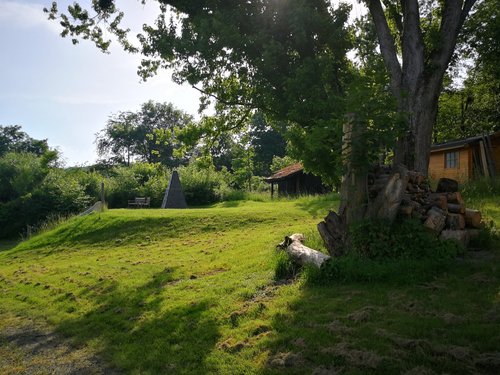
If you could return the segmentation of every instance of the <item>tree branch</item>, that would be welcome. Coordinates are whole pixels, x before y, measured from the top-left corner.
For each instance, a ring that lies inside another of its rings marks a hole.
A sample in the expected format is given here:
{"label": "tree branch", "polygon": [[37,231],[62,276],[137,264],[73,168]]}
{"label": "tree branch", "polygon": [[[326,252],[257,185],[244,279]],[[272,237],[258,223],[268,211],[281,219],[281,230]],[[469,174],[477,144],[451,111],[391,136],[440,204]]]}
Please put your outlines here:
{"label": "tree branch", "polygon": [[465,3],[461,0],[445,0],[443,8],[441,23],[439,32],[440,34],[440,43],[436,45],[430,56],[431,60],[432,73],[441,76],[447,68],[453,54],[456,44],[459,32],[464,22],[476,0],[465,0]]}
{"label": "tree branch", "polygon": [[396,46],[394,38],[390,31],[380,0],[367,0],[369,10],[374,22],[376,29],[382,56],[389,74],[392,92],[396,98],[400,98],[401,94],[401,78],[402,74],[401,70],[401,66],[398,60]]}
{"label": "tree branch", "polygon": [[236,100],[234,101],[229,101],[220,99],[219,97],[214,94],[208,92],[194,85],[191,87],[198,91],[204,95],[206,95],[215,99],[219,102],[226,105],[230,106],[234,106],[239,105],[246,107],[255,108],[257,107],[251,103],[244,102]]}
{"label": "tree branch", "polygon": [[420,24],[419,5],[417,0],[402,0],[403,18],[404,19],[402,41],[403,67],[403,76],[402,78],[405,83],[406,88],[413,92],[417,89],[418,83],[421,79],[421,75],[424,70],[424,45],[421,27]]}

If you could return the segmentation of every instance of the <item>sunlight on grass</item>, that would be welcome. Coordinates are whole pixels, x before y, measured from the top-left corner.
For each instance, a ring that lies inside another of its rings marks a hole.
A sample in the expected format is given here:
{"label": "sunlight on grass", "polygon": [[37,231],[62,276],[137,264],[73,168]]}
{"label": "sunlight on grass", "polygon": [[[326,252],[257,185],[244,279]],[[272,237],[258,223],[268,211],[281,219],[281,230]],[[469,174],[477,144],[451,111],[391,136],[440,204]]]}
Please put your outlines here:
{"label": "sunlight on grass", "polygon": [[[0,244],[0,330],[12,329],[10,325],[33,320],[95,353],[112,366],[128,373],[300,374],[343,369],[347,373],[400,373],[417,368],[459,374],[465,366],[481,370],[473,359],[498,351],[498,292],[500,276],[498,251],[481,256],[467,255],[450,272],[436,275],[433,279],[404,285],[385,283],[348,283],[324,286],[306,284],[301,277],[294,280],[275,280],[275,246],[286,234],[304,232],[309,246],[321,249],[322,243],[315,229],[317,222],[339,204],[336,194],[325,197],[306,197],[268,201],[237,201],[221,203],[207,208],[182,210],[110,210],[104,213],[70,219],[54,229],[42,233],[25,242]],[[0,373],[11,371],[24,353],[6,344],[0,335],[0,352],[10,360],[0,363]],[[484,208],[498,225],[500,218],[496,200],[491,200]]]}

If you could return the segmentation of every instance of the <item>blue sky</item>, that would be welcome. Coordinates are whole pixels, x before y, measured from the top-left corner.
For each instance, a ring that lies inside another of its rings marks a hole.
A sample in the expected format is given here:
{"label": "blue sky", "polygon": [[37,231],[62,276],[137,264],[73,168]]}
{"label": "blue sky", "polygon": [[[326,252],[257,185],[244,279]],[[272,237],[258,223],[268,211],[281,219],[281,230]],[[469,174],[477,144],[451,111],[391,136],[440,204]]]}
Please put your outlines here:
{"label": "blue sky", "polygon": [[[142,103],[150,99],[165,102],[171,102],[177,107],[195,116],[198,108],[198,93],[190,87],[177,85],[170,80],[170,74],[166,72],[146,82],[141,82],[136,72],[140,57],[122,52],[117,44],[110,54],[102,54],[91,43],[83,41],[74,47],[70,40],[61,38],[57,22],[47,21],[42,9],[50,6],[51,0],[0,0],[0,125],[21,125],[24,131],[34,138],[43,139],[47,138],[51,146],[59,148],[68,166],[93,163],[97,157],[94,144],[95,134],[104,127],[109,115],[126,110],[137,110]],[[134,30],[146,20],[154,19],[155,9],[153,5],[143,6],[136,0],[123,0],[118,3],[129,17],[126,21]],[[59,1],[60,9],[70,1]],[[79,1],[84,5],[90,1]]]}

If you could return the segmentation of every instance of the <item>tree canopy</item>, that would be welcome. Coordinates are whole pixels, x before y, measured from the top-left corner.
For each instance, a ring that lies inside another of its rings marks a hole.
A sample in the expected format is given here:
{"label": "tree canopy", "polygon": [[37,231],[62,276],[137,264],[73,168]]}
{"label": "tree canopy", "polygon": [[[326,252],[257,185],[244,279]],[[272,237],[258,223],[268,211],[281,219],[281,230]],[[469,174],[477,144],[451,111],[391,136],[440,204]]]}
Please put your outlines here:
{"label": "tree canopy", "polygon": [[182,129],[193,120],[191,116],[177,109],[171,103],[157,103],[150,101],[143,104],[138,112],[124,111],[110,117],[105,128],[96,136],[97,149],[100,156],[105,157],[109,156],[109,162],[130,165],[131,161],[138,160],[153,163],[159,162],[169,167],[179,166],[184,160],[174,155],[174,150],[177,146],[178,141],[175,136],[175,129]]}
{"label": "tree canopy", "polygon": [[31,137],[21,130],[21,126],[17,125],[5,126],[0,126],[0,157],[9,152],[23,152],[32,153],[41,156],[49,150],[49,147],[46,139],[42,140],[38,140]]}
{"label": "tree canopy", "polygon": [[[121,27],[123,15],[118,8],[118,1],[93,1],[91,9],[84,9],[79,4],[69,5],[67,13],[59,11],[55,2],[47,11],[51,19],[60,19],[64,36],[70,36],[75,44],[80,37],[92,40],[102,51],[108,51],[110,42],[104,36],[103,25],[116,36],[126,50],[141,53],[143,57],[138,73],[146,79],[159,69],[173,68],[176,82],[187,82],[202,92],[201,109],[213,102],[220,121],[210,121],[203,123],[217,130],[215,134],[235,128],[257,108],[278,121],[286,121],[294,156],[303,160],[307,168],[325,175],[339,175],[342,126],[348,113],[355,113],[354,120],[364,126],[366,138],[373,142],[368,149],[391,148],[395,138],[399,137],[395,160],[426,173],[433,126],[435,122],[443,78],[453,55],[460,31],[476,0],[460,0],[394,1],[366,0],[371,18],[364,30],[357,25],[358,35],[372,38],[376,35],[382,59],[362,59],[356,66],[347,57],[347,52],[357,46],[360,50],[367,47],[354,38],[356,28],[347,22],[350,6],[344,3],[336,7],[326,0],[290,0],[285,2],[269,0],[254,2],[244,0],[224,1],[159,1],[160,10],[155,23],[144,25],[142,33],[138,35],[139,45],[132,45],[127,36],[128,30]],[[386,98],[389,87],[399,115],[394,116]],[[392,129],[392,137],[382,137],[378,129]],[[385,71],[380,72],[380,61],[384,61]],[[385,77],[375,76],[374,71],[382,73]],[[377,47],[369,54],[376,56]],[[371,101],[378,93],[383,96]],[[376,137],[369,133],[374,129]]]}

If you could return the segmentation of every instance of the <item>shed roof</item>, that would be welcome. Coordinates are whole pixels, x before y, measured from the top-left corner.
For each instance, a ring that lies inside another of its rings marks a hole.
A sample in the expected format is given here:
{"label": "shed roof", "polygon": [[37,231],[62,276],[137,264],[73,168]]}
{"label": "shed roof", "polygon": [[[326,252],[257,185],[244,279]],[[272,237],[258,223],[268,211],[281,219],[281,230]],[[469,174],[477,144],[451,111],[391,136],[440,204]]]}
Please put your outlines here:
{"label": "shed roof", "polygon": [[296,163],[279,170],[271,176],[265,179],[268,182],[275,182],[291,176],[300,172],[303,171],[303,165],[300,163]]}
{"label": "shed roof", "polygon": [[[431,152],[449,149],[461,148],[476,142],[482,139],[483,138],[482,134],[481,136],[477,136],[471,137],[464,139],[458,140],[454,140],[447,142],[440,143],[432,145],[431,150]],[[500,136],[500,131],[496,132],[485,136],[489,136],[495,138]]]}

